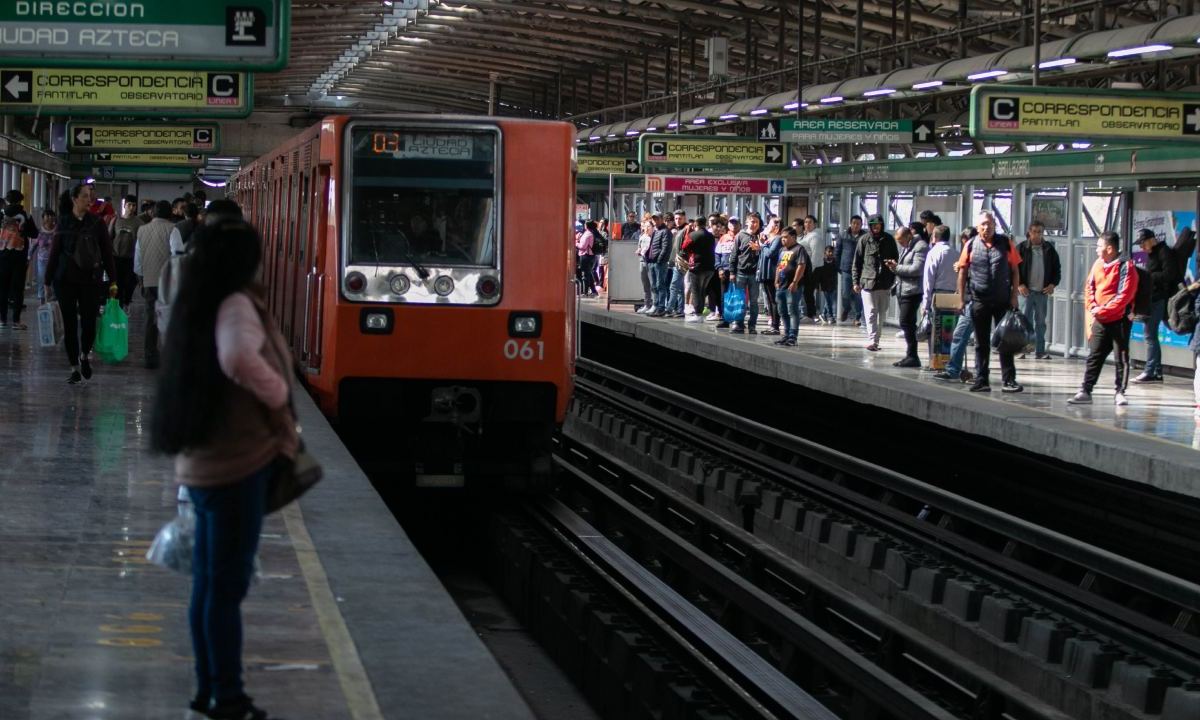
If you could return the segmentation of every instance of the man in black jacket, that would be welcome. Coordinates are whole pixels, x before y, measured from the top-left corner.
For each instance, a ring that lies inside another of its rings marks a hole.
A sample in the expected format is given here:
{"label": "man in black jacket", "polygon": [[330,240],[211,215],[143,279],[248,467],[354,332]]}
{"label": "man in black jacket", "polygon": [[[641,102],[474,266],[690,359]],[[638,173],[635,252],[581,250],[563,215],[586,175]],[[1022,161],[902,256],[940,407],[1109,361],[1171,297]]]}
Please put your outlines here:
{"label": "man in black jacket", "polygon": [[882,216],[875,214],[868,219],[869,233],[861,237],[856,246],[852,266],[853,292],[860,293],[863,303],[868,342],[866,350],[878,352],[881,327],[887,314],[891,290],[896,278],[886,261],[899,259],[898,245],[892,235],[884,232]]}
{"label": "man in black jacket", "polygon": [[760,286],[757,276],[759,254],[761,250],[761,238],[762,222],[758,213],[751,213],[747,218],[746,224],[736,237],[734,249],[729,261],[731,274],[734,284],[738,290],[746,294],[746,302],[740,316],[735,318],[731,334],[741,334],[745,332],[745,320],[748,309],[749,313],[749,334],[755,334],[759,308]]}
{"label": "man in black jacket", "polygon": [[1178,271],[1180,266],[1174,251],[1151,230],[1145,227],[1139,231],[1136,240],[1147,256],[1145,268],[1150,274],[1152,282],[1150,315],[1144,322],[1144,334],[1147,351],[1147,358],[1143,372],[1132,380],[1133,384],[1163,383],[1160,342],[1158,336],[1159,325],[1166,315],[1166,304],[1182,279]]}
{"label": "man in black jacket", "polygon": [[1061,280],[1061,263],[1054,245],[1044,239],[1044,224],[1035,220],[1028,225],[1026,240],[1017,247],[1020,258],[1018,289],[1022,312],[1035,329],[1035,358],[1048,360],[1051,356],[1046,352],[1045,333],[1050,299]]}
{"label": "man in black jacket", "polygon": [[670,287],[670,265],[672,246],[672,234],[660,214],[654,214],[651,219],[654,228],[647,253],[654,308],[647,315],[655,317],[666,316]]}

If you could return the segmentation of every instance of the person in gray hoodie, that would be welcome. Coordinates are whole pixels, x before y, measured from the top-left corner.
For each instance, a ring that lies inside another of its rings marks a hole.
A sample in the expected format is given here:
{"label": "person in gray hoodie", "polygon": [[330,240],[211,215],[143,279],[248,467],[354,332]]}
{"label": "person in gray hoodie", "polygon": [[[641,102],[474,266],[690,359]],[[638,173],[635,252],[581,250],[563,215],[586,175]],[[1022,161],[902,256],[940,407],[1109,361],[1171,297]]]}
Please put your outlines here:
{"label": "person in gray hoodie", "polygon": [[881,325],[887,313],[891,290],[895,280],[895,274],[887,264],[888,260],[896,261],[899,255],[895,239],[883,230],[883,217],[877,214],[870,216],[868,223],[869,233],[861,238],[856,246],[852,269],[853,289],[855,293],[860,293],[864,307],[868,338],[867,351],[878,351]]}

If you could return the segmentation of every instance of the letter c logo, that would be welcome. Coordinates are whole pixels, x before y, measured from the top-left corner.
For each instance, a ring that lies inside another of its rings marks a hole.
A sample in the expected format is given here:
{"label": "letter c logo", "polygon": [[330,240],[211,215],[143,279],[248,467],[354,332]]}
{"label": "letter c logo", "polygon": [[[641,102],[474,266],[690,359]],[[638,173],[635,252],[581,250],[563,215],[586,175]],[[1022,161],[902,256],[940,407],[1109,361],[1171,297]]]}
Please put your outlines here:
{"label": "letter c logo", "polygon": [[1017,119],[1017,102],[1015,98],[1000,97],[991,99],[991,110],[990,114],[992,119],[1003,121],[1011,121]]}

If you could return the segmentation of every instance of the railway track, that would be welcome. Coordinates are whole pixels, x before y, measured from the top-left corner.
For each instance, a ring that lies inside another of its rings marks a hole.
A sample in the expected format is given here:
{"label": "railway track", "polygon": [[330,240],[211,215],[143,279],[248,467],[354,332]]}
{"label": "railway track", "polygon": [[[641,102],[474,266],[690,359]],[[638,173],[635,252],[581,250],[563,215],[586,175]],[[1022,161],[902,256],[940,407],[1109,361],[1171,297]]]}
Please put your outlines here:
{"label": "railway track", "polygon": [[[623,547],[648,554],[645,563],[709,613],[801,687],[827,699],[841,717],[855,716],[855,708],[872,707],[888,715],[901,704],[864,694],[864,679],[853,674],[854,662],[866,662],[876,674],[896,680],[951,717],[1044,717],[1093,715],[1101,709],[1115,717],[1193,718],[1200,705],[1200,646],[1195,619],[1200,603],[1200,586],[893,472],[756,424],[594,363],[580,362],[575,407],[563,438],[559,462],[572,479],[564,492]],[[812,641],[814,629],[839,642],[852,655],[844,655]],[[627,520],[632,507],[660,527]],[[690,556],[663,533],[689,541]],[[726,569],[725,576],[711,575],[714,561]],[[753,584],[754,591],[733,582],[736,577]],[[795,618],[812,626],[798,631]]]}

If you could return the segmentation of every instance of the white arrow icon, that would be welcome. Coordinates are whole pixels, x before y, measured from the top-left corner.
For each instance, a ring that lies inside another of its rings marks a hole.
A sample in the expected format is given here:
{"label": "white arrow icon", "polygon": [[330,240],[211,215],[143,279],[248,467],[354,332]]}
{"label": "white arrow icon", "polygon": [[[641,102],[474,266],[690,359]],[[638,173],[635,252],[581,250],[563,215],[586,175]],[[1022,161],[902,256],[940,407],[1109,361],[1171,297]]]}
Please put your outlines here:
{"label": "white arrow icon", "polygon": [[92,138],[92,135],[89,130],[85,128],[78,131],[75,137],[77,141],[80,145],[84,145],[89,144]]}
{"label": "white arrow icon", "polygon": [[638,169],[638,163],[634,160],[629,160],[626,165],[626,169],[627,173],[635,173]]}
{"label": "white arrow icon", "polygon": [[920,142],[925,142],[928,138],[932,131],[928,125],[924,124],[919,124],[917,129],[914,134]]}
{"label": "white arrow icon", "polygon": [[20,75],[14,75],[5,86],[5,90],[14,98],[19,98],[30,89],[29,83],[23,80]]}
{"label": "white arrow icon", "polygon": [[1200,133],[1200,108],[1197,108],[1185,118],[1186,124],[1192,128],[1192,131]]}
{"label": "white arrow icon", "polygon": [[767,159],[772,162],[778,162],[782,158],[782,154],[777,146],[769,146],[766,155]]}

